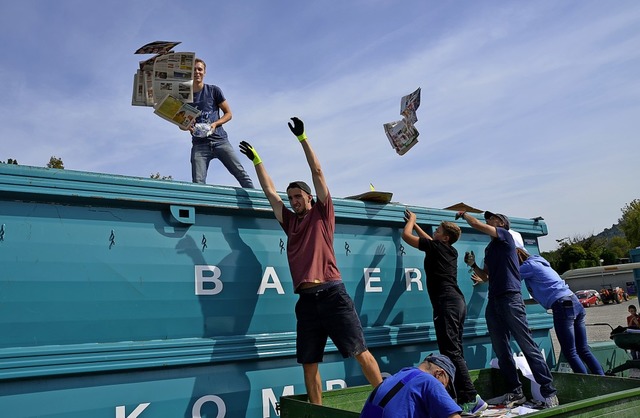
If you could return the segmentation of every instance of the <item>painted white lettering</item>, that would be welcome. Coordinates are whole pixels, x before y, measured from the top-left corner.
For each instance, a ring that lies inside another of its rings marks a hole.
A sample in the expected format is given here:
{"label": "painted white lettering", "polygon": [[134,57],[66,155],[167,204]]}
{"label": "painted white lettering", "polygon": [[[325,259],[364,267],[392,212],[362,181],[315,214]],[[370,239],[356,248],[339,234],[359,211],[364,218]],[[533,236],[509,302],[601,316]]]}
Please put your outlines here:
{"label": "painted white lettering", "polygon": [[[272,388],[264,388],[262,391],[263,418],[270,418],[272,409],[275,413],[276,402],[278,401]],[[284,386],[282,396],[289,396],[294,394],[294,385]],[[278,416],[278,414],[275,415]]]}
{"label": "painted white lettering", "polygon": [[380,268],[364,268],[365,288],[365,292],[373,292],[378,293],[383,291],[383,287],[376,287],[372,286],[372,283],[375,282],[379,283],[381,280],[381,278],[376,276],[371,276],[371,274],[376,273],[380,273]]}
{"label": "painted white lettering", "polygon": [[150,404],[151,403],[142,403],[137,406],[129,415],[126,415],[126,411],[125,406],[117,406],[116,408],[116,412],[115,417],[118,418],[135,418],[139,416]]}
{"label": "painted white lettering", "polygon": [[347,386],[345,381],[341,379],[336,379],[332,380],[327,380],[326,383],[326,390],[329,391],[336,389],[336,388],[341,389],[346,388]]}
{"label": "painted white lettering", "polygon": [[[284,294],[285,292],[283,288],[280,280],[274,268],[270,266],[266,268],[262,278],[260,286],[258,290],[257,294],[261,295],[264,294],[266,289],[276,289],[278,294]],[[270,283],[270,277],[273,280]]]}
{"label": "painted white lettering", "polygon": [[226,405],[223,400],[219,397],[215,395],[207,395],[198,399],[194,404],[192,411],[192,418],[201,418],[201,410],[203,405],[207,402],[213,402],[217,405],[218,411],[216,418],[224,418],[226,415]]}
{"label": "painted white lettering", "polygon": [[421,271],[416,268],[405,268],[405,273],[406,291],[412,291],[412,283],[417,283],[418,291],[422,291],[423,289],[421,278]]}
{"label": "painted white lettering", "polygon": [[[195,295],[215,295],[219,293],[223,290],[223,283],[220,279],[221,271],[217,266],[201,265],[195,265]],[[207,287],[205,289],[205,283],[208,283]],[[210,287],[212,283],[214,287]]]}

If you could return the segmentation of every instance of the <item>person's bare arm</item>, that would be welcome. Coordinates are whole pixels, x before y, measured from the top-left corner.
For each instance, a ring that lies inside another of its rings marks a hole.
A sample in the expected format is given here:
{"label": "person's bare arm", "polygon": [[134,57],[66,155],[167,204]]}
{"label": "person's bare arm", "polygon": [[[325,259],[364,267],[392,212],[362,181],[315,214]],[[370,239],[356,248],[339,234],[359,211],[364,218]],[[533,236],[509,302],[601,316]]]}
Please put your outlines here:
{"label": "person's bare arm", "polygon": [[319,161],[309,141],[304,129],[304,125],[303,121],[296,117],[292,117],[291,119],[294,124],[288,123],[289,127],[292,132],[299,140],[305,154],[311,173],[317,200],[323,203],[325,203],[329,193],[328,187]]}
{"label": "person's bare arm", "polygon": [[232,113],[230,106],[227,100],[226,100],[219,104],[219,109],[223,112],[222,116],[216,121],[211,124],[211,129],[215,130],[217,127],[222,125],[226,123],[231,120],[233,116]]}
{"label": "person's bare arm", "polygon": [[254,148],[247,141],[241,141],[240,146],[240,151],[250,159],[253,163],[261,186],[274,212],[276,218],[281,224],[283,220],[282,210],[283,211],[284,204],[276,190],[275,186],[264,165],[261,159]]}
{"label": "person's bare arm", "polygon": [[412,212],[407,209],[405,211],[404,218],[406,223],[403,230],[402,238],[406,243],[415,248],[419,248],[419,237],[412,234],[415,226],[416,226],[416,215]]}
{"label": "person's bare arm", "polygon": [[465,220],[471,227],[490,236],[495,238],[498,237],[497,231],[495,227],[487,224],[480,221],[476,218],[470,215],[466,212],[458,212],[456,219],[461,218]]}
{"label": "person's bare arm", "polygon": [[[495,227],[482,222],[472,216],[467,214],[467,212],[458,212],[456,219],[462,218],[473,228],[477,230],[493,237],[497,237],[497,231]],[[465,262],[473,271],[472,279],[475,285],[476,284],[485,282],[489,280],[488,270],[487,267],[481,268],[475,263],[475,257],[471,251],[474,260],[469,260],[469,251],[465,255]]]}

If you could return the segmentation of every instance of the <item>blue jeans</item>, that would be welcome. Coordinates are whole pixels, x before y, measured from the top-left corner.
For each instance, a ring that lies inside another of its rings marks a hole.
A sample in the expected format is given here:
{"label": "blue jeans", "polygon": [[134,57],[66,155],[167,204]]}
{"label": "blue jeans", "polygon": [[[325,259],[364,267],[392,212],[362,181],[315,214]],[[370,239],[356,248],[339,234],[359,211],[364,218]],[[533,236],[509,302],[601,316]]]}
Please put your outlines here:
{"label": "blue jeans", "polygon": [[238,181],[243,188],[254,188],[252,181],[240,162],[231,144],[227,141],[210,142],[193,144],[191,151],[192,179],[192,183],[206,183],[207,173],[210,161],[216,157]]}
{"label": "blue jeans", "polygon": [[562,352],[575,373],[579,373],[588,374],[587,367],[593,374],[604,375],[604,370],[592,353],[588,345],[587,335],[585,321],[586,312],[575,295],[571,295],[559,299],[552,304],[551,308],[553,313],[554,327]]}
{"label": "blue jeans", "polygon": [[519,379],[510,344],[510,337],[514,338],[525,357],[535,380],[540,386],[540,392],[542,396],[549,397],[556,394],[552,376],[548,366],[538,347],[531,336],[526,316],[526,309],[520,292],[489,297],[485,317],[493,348],[496,354],[500,370],[506,379],[511,392],[522,391],[522,385]]}

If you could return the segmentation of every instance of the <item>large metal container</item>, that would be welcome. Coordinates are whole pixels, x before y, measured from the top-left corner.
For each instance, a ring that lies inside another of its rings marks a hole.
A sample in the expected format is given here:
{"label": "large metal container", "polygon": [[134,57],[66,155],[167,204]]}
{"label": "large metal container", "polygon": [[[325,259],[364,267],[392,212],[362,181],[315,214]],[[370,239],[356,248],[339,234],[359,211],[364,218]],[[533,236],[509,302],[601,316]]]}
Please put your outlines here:
{"label": "large metal container", "polygon": [[[295,359],[295,301],[285,252],[286,239],[262,191],[72,171],[0,164],[0,401],[0,412],[6,417],[106,417],[110,418],[163,417],[276,417],[275,405],[279,396],[305,392],[302,371]],[[422,253],[405,245],[401,239],[405,204],[373,204],[334,197],[336,216],[335,251],[343,279],[360,315],[370,348],[384,372],[392,373],[436,349],[431,305],[427,297]],[[471,368],[485,368],[493,356],[484,318],[487,286],[472,287],[467,267],[459,257],[459,281],[469,306],[465,335],[465,355]],[[366,381],[356,361],[344,361],[330,343],[320,371],[327,389],[363,385]],[[539,306],[526,307],[533,335],[552,366],[551,317]],[[530,251],[537,252],[537,237],[546,234],[545,222],[514,218],[511,225],[523,235]],[[473,249],[480,264],[488,238],[463,225],[463,236],[455,246],[461,254]],[[423,227],[430,233],[443,220],[453,220],[455,212],[411,206]]]}

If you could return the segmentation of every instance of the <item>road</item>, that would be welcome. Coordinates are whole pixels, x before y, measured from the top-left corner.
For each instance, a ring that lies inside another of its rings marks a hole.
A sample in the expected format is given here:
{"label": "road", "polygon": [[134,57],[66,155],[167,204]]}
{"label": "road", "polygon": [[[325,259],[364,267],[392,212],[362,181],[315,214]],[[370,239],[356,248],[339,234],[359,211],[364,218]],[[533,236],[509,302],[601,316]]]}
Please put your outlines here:
{"label": "road", "polygon": [[[609,324],[614,328],[617,326],[626,326],[626,318],[628,315],[628,306],[632,304],[638,307],[640,303],[635,296],[628,301],[617,304],[613,303],[585,308],[586,312],[586,324],[603,323]],[[611,330],[608,326],[587,326],[588,342],[611,341],[609,337]],[[553,342],[556,359],[559,357],[560,349],[554,330],[552,328],[551,337]]]}

